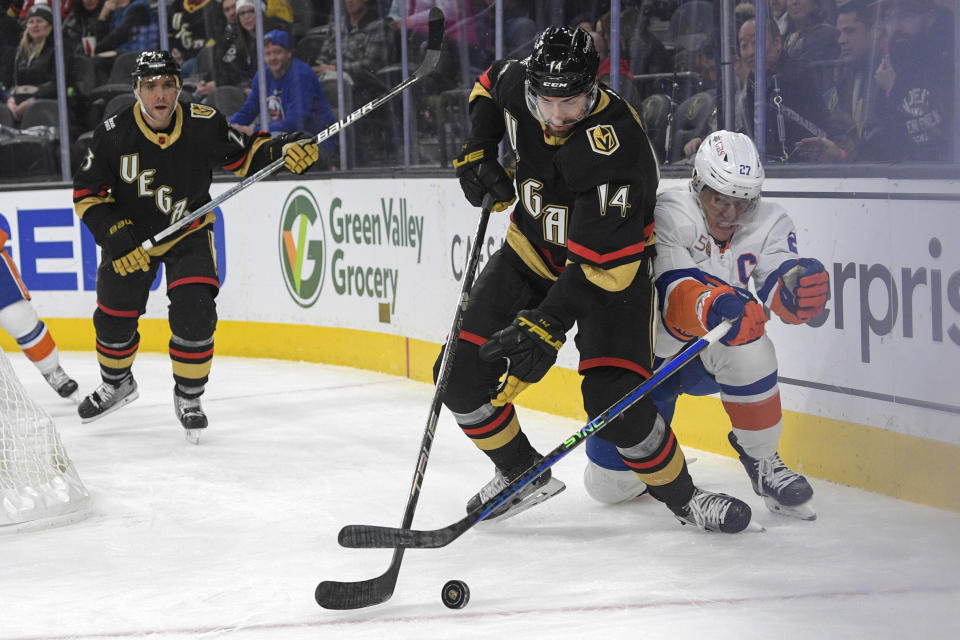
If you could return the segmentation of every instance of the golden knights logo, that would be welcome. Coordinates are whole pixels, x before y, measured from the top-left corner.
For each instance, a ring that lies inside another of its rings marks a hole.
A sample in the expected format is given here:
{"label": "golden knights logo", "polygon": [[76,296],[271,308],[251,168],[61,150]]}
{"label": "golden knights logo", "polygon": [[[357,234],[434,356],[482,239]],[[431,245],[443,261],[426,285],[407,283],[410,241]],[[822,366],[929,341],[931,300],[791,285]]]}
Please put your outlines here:
{"label": "golden knights logo", "polygon": [[594,152],[604,155],[611,155],[620,147],[619,142],[613,127],[610,125],[598,125],[587,129],[587,133],[590,146]]}

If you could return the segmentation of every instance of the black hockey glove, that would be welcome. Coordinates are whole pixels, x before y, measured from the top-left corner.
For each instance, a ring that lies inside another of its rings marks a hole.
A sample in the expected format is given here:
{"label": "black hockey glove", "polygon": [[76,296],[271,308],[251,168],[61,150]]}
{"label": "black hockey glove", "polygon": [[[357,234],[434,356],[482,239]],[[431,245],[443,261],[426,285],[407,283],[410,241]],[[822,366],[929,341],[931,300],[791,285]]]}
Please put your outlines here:
{"label": "black hockey glove", "polygon": [[114,271],[120,275],[124,276],[138,269],[145,271],[149,271],[150,258],[146,251],[140,246],[133,233],[133,222],[129,219],[123,219],[110,226],[107,235],[104,239],[102,245],[104,252],[111,258]]}
{"label": "black hockey glove", "polygon": [[521,311],[509,326],[495,333],[480,347],[479,354],[480,358],[488,362],[495,362],[501,358],[507,358],[507,369],[499,386],[492,391],[492,405],[502,406],[512,401],[528,386],[542,379],[556,360],[558,352],[565,340],[565,332],[559,321],[534,309]]}
{"label": "black hockey glove", "polygon": [[503,211],[517,199],[511,178],[497,159],[497,146],[494,144],[486,146],[465,143],[461,149],[461,156],[453,160],[455,171],[460,180],[461,187],[468,201],[475,207],[481,207],[484,199],[488,193],[494,198],[495,204],[491,210],[495,212]]}

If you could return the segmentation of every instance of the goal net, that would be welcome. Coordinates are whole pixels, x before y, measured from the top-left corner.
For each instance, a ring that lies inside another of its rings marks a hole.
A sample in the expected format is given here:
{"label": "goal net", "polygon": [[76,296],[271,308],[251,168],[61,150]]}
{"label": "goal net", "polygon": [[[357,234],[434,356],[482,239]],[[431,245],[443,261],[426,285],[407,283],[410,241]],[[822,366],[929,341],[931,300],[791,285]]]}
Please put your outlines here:
{"label": "goal net", "polygon": [[29,397],[16,375],[6,355],[0,349],[0,533],[8,527],[20,529],[19,525],[42,526],[54,526],[79,519],[89,511],[90,505],[89,495],[72,464],[63,447],[51,416]]}

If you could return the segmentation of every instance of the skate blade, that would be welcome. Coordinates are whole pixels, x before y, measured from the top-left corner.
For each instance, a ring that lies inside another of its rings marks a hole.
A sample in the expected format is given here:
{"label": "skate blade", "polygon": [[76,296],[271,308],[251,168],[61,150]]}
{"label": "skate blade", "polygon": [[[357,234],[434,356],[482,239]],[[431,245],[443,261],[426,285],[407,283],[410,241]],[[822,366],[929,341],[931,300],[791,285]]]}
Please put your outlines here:
{"label": "skate blade", "polygon": [[79,406],[81,399],[80,394],[78,390],[65,397],[74,404]]}
{"label": "skate blade", "polygon": [[486,518],[481,523],[496,521],[502,521],[511,518],[528,509],[539,504],[564,491],[566,487],[563,482],[555,478],[551,478],[547,484],[541,487],[535,492],[528,495],[520,502],[512,506],[504,513],[494,518]]}
{"label": "skate blade", "polygon": [[764,496],[764,501],[768,509],[774,513],[807,521],[813,521],[817,518],[816,514],[809,505],[809,502],[792,507],[780,504],[772,498]]}
{"label": "skate blade", "polygon": [[741,532],[744,533],[748,532],[755,533],[762,533],[766,532],[766,528],[751,519],[746,528]]}
{"label": "skate blade", "polygon": [[118,410],[135,400],[139,397],[138,391],[135,391],[121,400],[111,408],[97,415],[86,418],[81,418],[81,423],[89,423],[100,419]]}
{"label": "skate blade", "polygon": [[184,429],[186,440],[192,444],[197,445],[200,443],[200,435],[201,429]]}

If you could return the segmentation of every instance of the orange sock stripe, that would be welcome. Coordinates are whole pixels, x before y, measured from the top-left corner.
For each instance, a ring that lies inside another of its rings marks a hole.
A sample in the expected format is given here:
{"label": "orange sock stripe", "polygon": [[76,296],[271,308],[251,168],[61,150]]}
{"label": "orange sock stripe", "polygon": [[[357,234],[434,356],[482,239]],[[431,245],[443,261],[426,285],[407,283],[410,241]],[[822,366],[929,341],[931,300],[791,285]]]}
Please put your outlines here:
{"label": "orange sock stripe", "polygon": [[40,362],[52,353],[57,346],[49,332],[45,330],[42,338],[32,346],[22,349],[28,358],[33,362]]}
{"label": "orange sock stripe", "polygon": [[744,430],[757,431],[774,427],[782,418],[780,394],[778,393],[766,399],[757,402],[743,403],[723,400],[723,405],[731,421],[733,427]]}

